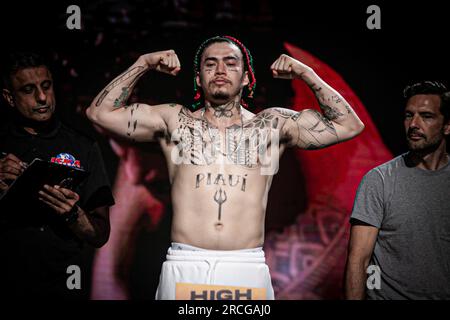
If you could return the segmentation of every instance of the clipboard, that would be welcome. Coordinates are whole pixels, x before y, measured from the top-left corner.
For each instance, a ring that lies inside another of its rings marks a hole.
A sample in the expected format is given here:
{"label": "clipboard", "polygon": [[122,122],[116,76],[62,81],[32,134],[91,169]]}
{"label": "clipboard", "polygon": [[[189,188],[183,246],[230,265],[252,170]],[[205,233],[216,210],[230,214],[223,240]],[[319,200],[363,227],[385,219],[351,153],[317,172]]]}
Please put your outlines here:
{"label": "clipboard", "polygon": [[35,158],[25,170],[9,187],[0,197],[0,209],[8,206],[19,207],[23,204],[31,204],[38,200],[38,191],[42,189],[44,184],[50,185],[51,186],[56,185],[73,190],[85,180],[89,174],[87,171],[78,168],[50,162]]}

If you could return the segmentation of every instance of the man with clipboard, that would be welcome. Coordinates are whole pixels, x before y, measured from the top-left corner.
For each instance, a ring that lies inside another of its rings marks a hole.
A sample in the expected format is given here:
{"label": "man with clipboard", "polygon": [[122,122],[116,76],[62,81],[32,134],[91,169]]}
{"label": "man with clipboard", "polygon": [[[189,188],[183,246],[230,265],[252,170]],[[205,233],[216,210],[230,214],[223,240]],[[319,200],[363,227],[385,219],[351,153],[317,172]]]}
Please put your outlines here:
{"label": "man with clipboard", "polygon": [[[0,251],[2,255],[0,266],[0,275],[3,295],[7,298],[34,298],[45,299],[50,298],[67,299],[88,297],[86,281],[89,270],[83,264],[82,252],[86,244],[100,248],[108,240],[110,228],[108,207],[115,204],[105,170],[99,148],[96,142],[62,123],[53,115],[56,107],[52,76],[48,67],[38,55],[30,53],[17,53],[9,55],[2,70],[3,84],[2,95],[12,110],[12,119],[0,132],[0,193],[6,193],[0,202]],[[84,172],[85,178],[75,182],[70,172]],[[33,160],[34,179],[26,176],[31,173],[26,169]],[[38,179],[41,183],[31,191],[31,186],[36,184]],[[38,174],[41,170],[49,170],[47,174]],[[57,176],[60,180],[51,180]],[[28,188],[22,184],[30,184]]]}

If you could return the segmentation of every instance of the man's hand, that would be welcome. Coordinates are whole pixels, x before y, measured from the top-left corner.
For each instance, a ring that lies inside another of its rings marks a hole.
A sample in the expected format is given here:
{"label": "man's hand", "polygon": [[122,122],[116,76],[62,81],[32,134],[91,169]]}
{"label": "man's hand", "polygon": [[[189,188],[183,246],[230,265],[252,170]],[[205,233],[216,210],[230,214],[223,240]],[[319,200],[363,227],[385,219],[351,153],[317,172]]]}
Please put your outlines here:
{"label": "man's hand", "polygon": [[301,78],[304,73],[307,72],[312,71],[312,69],[306,65],[295,59],[283,53],[271,66],[272,73],[274,78],[289,79],[297,78]]}
{"label": "man's hand", "polygon": [[26,168],[26,164],[19,159],[13,154],[11,153],[0,159],[0,191],[5,191],[8,187],[6,181],[10,183],[11,182],[17,179],[18,176],[23,173]]}
{"label": "man's hand", "polygon": [[167,51],[162,51],[146,54],[140,57],[149,67],[149,68],[157,71],[169,74],[174,76],[177,75],[181,68],[180,62],[174,50],[165,50]]}
{"label": "man's hand", "polygon": [[56,185],[53,187],[44,184],[43,190],[39,191],[39,200],[45,203],[57,212],[60,215],[68,214],[80,198],[78,194],[68,189]]}

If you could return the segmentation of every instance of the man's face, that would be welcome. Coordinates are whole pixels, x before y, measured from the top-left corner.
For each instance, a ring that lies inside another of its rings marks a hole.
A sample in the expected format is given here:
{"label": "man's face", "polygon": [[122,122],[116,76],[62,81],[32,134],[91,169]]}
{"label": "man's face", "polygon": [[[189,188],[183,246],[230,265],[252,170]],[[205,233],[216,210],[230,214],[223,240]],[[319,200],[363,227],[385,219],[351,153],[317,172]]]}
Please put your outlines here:
{"label": "man's face", "polygon": [[219,42],[212,44],[205,49],[201,58],[200,71],[196,79],[198,86],[202,88],[206,100],[216,104],[223,104],[228,102],[241,93],[242,89],[249,83],[247,72],[244,72],[243,57],[238,47],[227,42]]}
{"label": "man's face", "polygon": [[20,114],[27,119],[39,122],[44,122],[49,120],[54,112],[55,108],[55,100],[52,77],[49,71],[45,66],[41,66],[41,67],[20,69],[18,72],[11,76],[12,90],[4,89],[3,94],[5,98],[12,107],[17,109]]}
{"label": "man's face", "polygon": [[409,149],[413,151],[417,151],[432,150],[444,141],[445,135],[450,134],[450,123],[444,123],[444,118],[440,110],[440,103],[441,103],[439,95],[427,94],[420,94],[411,97],[408,101],[405,110],[405,115],[404,124],[406,132]]}

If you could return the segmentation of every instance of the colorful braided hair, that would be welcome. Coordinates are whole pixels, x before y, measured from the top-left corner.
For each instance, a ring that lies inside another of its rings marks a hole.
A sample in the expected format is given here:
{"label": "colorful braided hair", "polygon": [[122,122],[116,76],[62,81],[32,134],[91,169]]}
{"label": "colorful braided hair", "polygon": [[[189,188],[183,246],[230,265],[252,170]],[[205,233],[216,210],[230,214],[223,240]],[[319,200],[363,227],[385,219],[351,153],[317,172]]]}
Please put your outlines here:
{"label": "colorful braided hair", "polygon": [[241,105],[248,109],[248,105],[243,98],[253,98],[254,91],[256,87],[256,81],[253,64],[253,59],[251,54],[249,50],[237,39],[233,37],[225,35],[226,36],[216,36],[208,39],[203,42],[199,47],[196,52],[194,60],[194,102],[191,107],[195,110],[202,104],[202,93],[201,88],[198,87],[196,81],[196,77],[200,70],[201,58],[204,51],[210,44],[220,42],[227,42],[236,45],[240,50],[243,56],[244,62],[244,70],[249,72],[248,73],[250,80],[249,84],[244,88],[241,101]]}

